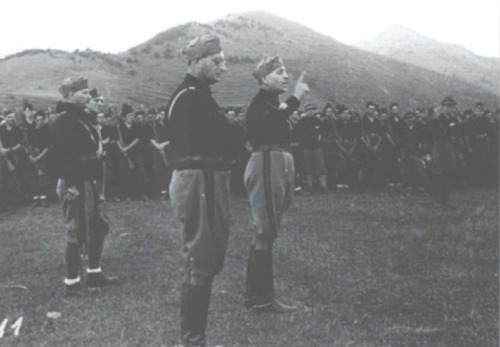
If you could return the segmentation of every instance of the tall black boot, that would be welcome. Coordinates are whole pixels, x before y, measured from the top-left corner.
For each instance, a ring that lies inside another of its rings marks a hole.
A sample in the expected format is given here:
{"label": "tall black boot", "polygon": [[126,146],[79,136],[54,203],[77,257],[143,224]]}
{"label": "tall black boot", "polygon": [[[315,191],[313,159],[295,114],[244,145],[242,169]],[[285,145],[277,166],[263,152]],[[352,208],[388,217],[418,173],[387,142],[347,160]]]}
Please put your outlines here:
{"label": "tall black boot", "polygon": [[78,250],[78,244],[74,243],[68,242],[66,248],[65,254],[66,272],[66,278],[71,280],[77,278],[79,274],[79,266],[80,262]]}
{"label": "tall black boot", "polygon": [[82,296],[82,281],[79,275],[79,270],[80,262],[77,243],[72,243],[68,242],[66,248],[65,255],[66,275],[66,279],[64,280],[65,286],[65,297],[76,296]]}
{"label": "tall black boot", "polygon": [[256,277],[257,271],[256,273],[255,254],[255,248],[252,244],[250,252],[247,263],[246,274],[245,286],[244,301],[244,306],[248,308],[252,307],[256,302],[257,297],[258,299],[258,278]]}
{"label": "tall black boot", "polygon": [[272,261],[272,250],[255,250],[255,281],[257,297],[257,304],[264,304],[269,302],[273,300],[274,296],[273,262]]}
{"label": "tall black boot", "polygon": [[292,312],[296,310],[295,307],[286,305],[275,299],[273,269],[272,250],[256,250],[255,253],[256,263],[255,261],[257,275],[256,275],[258,286],[258,296],[257,303],[251,307],[255,312],[266,313],[273,313],[282,314]]}
{"label": "tall black boot", "polygon": [[100,267],[100,262],[104,244],[104,237],[90,237],[89,240],[87,253],[88,251],[88,265],[90,269],[96,269]]}
{"label": "tall black boot", "polygon": [[104,244],[105,237],[99,236],[97,237],[90,237],[88,244],[88,263],[89,269],[87,269],[87,287],[91,289],[94,288],[105,287],[103,286],[118,284],[120,280],[117,276],[105,276],[100,268],[100,262]]}
{"label": "tall black boot", "polygon": [[199,285],[183,284],[181,296],[181,338],[185,347],[206,346],[206,330],[210,297],[211,293],[211,284],[203,285]]}

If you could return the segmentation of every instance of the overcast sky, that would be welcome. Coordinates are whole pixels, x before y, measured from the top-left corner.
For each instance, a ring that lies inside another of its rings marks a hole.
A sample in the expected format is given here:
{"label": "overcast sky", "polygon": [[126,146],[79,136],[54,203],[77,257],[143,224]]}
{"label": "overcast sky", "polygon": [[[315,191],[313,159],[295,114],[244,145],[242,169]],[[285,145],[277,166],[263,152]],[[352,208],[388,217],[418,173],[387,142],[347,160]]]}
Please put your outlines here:
{"label": "overcast sky", "polygon": [[442,42],[459,44],[479,55],[500,57],[500,0],[481,0],[457,1],[438,0],[400,1],[374,0],[370,1],[346,0],[179,0],[172,1],[160,0],[0,0],[0,58],[27,49],[59,49],[68,51],[90,49],[110,53],[122,52],[151,38],[155,35],[171,27],[191,21],[206,23],[232,13],[260,10],[267,11],[300,23],[346,44],[354,44],[364,38],[372,36],[392,25],[402,25],[413,29],[426,36]]}

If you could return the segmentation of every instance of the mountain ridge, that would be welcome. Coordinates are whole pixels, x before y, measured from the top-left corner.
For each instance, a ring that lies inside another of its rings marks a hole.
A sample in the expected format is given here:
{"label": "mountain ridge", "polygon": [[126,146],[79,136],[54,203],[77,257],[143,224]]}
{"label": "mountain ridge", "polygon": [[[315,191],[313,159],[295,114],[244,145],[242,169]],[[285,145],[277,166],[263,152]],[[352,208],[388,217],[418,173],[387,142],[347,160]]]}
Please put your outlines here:
{"label": "mountain ridge", "polygon": [[371,99],[383,105],[397,100],[405,107],[430,106],[440,102],[445,95],[452,94],[463,107],[470,107],[479,100],[492,107],[498,106],[499,94],[464,81],[457,76],[446,75],[341,43],[332,38],[289,20],[263,12],[249,12],[229,15],[206,24],[190,22],[167,29],[142,43],[118,54],[108,54],[90,50],[69,52],[54,50],[28,50],[0,60],[0,103],[9,106],[18,104],[24,97],[46,105],[60,98],[56,89],[67,75],[82,75],[88,78],[91,85],[102,89],[108,102],[116,106],[126,102],[147,107],[165,105],[185,73],[187,64],[179,55],[180,48],[193,36],[208,33],[218,35],[222,41],[229,70],[221,82],[213,86],[213,92],[221,105],[235,104],[246,105],[257,91],[258,85],[251,75],[256,64],[263,54],[281,54],[292,80],[298,76],[302,70],[306,70],[311,92],[306,102],[314,102],[322,105],[327,102],[335,102],[347,104],[363,109],[366,102]]}
{"label": "mountain ridge", "polygon": [[388,57],[406,63],[451,76],[459,76],[466,81],[480,87],[485,88],[494,93],[498,93],[500,89],[500,57],[486,57],[480,56],[465,48],[456,44],[442,43],[403,26],[392,26],[376,35],[365,39],[355,44],[358,48]]}

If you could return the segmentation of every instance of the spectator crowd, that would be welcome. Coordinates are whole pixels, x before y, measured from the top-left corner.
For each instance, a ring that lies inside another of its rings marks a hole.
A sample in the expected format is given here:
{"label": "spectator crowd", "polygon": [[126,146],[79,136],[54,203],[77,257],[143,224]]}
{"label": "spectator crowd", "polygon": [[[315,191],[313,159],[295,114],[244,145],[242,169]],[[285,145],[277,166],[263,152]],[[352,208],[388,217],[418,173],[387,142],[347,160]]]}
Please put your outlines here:
{"label": "spectator crowd", "polygon": [[[394,189],[421,191],[428,190],[441,203],[446,204],[449,192],[454,189],[475,188],[492,188],[498,186],[499,151],[499,109],[492,111],[479,102],[471,109],[460,110],[452,96],[446,96],[438,107],[402,110],[397,102],[386,108],[369,101],[364,111],[354,110],[344,104],[327,104],[322,108],[310,103],[290,117],[290,122],[294,135],[292,150],[296,165],[296,194],[326,193],[345,188],[358,192]],[[95,88],[87,110],[100,136],[104,151],[102,181],[105,198],[112,201],[133,200],[159,200],[167,197],[172,168],[165,118],[168,112],[164,107],[145,109],[141,107],[134,110],[129,104],[123,104],[121,112],[105,105],[102,97]],[[23,205],[44,206],[56,199],[55,190],[57,179],[53,171],[52,130],[59,113],[58,106],[44,110],[35,110],[32,104],[27,101],[20,107],[0,111],[0,211]],[[227,107],[223,110],[229,119],[242,126],[240,146],[234,149],[235,155],[232,168],[231,189],[234,194],[245,194],[243,174],[251,149],[245,138],[245,111],[243,107]]]}

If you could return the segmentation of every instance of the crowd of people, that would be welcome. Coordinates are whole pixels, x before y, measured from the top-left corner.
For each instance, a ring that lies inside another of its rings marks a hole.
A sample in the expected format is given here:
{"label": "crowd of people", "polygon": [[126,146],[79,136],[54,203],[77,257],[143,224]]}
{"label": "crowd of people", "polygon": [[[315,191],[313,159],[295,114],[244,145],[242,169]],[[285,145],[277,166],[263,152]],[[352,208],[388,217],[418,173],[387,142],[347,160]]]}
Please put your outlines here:
{"label": "crowd of people", "polygon": [[[398,103],[393,103],[387,108],[368,101],[365,112],[353,111],[347,105],[327,103],[322,109],[312,103],[294,112],[290,118],[290,125],[293,129],[292,150],[297,168],[295,181],[296,193],[324,193],[346,188],[356,191],[383,190],[391,187],[435,192],[433,179],[443,160],[447,160],[450,180],[446,180],[448,190],[454,187],[489,188],[498,185],[498,150],[499,112],[488,109],[479,101],[473,109],[459,110],[453,97],[446,97],[440,106],[427,109],[419,107],[402,112]],[[172,171],[171,156],[165,123],[166,106],[146,110],[142,107],[135,109],[124,103],[120,112],[106,106],[102,97],[94,88],[91,101],[87,107],[93,122],[101,137],[103,146],[103,185],[106,199],[114,201],[131,200],[158,200],[168,196],[168,187]],[[44,206],[55,199],[55,179],[51,147],[53,126],[59,115],[58,107],[47,110],[35,110],[30,102],[26,102],[15,110],[3,109],[0,115],[0,212],[10,207],[23,205]],[[236,147],[232,170],[231,189],[235,194],[246,194],[243,182],[243,172],[251,151],[245,135],[245,108],[232,106],[224,108],[226,117],[241,125],[241,138]],[[448,150],[448,159],[432,154],[433,146],[440,141],[452,145]]]}
{"label": "crowd of people", "polygon": [[120,113],[108,106],[97,88],[91,89],[84,77],[65,79],[59,89],[63,99],[51,110],[35,110],[27,100],[20,110],[3,109],[0,121],[0,212],[8,207],[30,203],[36,208],[58,199],[62,202],[67,241],[65,251],[66,276],[64,282],[66,296],[79,296],[98,292],[101,287],[120,283],[118,276],[105,276],[101,268],[103,246],[110,228],[105,206],[105,200],[162,200],[168,198],[180,228],[183,263],[183,277],[180,295],[180,314],[181,346],[207,346],[206,332],[212,286],[215,276],[222,271],[230,232],[229,221],[230,193],[247,194],[250,201],[253,237],[247,261],[243,305],[254,312],[286,314],[298,308],[276,300],[273,266],[273,245],[279,234],[282,217],[290,206],[295,194],[324,194],[347,187],[358,192],[383,190],[389,188],[418,191],[427,189],[441,205],[447,205],[452,187],[494,188],[498,185],[499,110],[492,112],[479,101],[472,110],[459,110],[453,96],[446,96],[437,107],[402,111],[398,103],[391,103],[387,109],[369,101],[364,112],[353,111],[346,105],[328,103],[322,108],[310,103],[301,108],[301,103],[309,91],[305,72],[301,73],[290,96],[282,103],[279,97],[288,90],[289,75],[281,58],[269,56],[261,59],[253,73],[259,87],[247,107],[219,107],[210,90],[227,69],[220,39],[212,35],[203,35],[190,41],[182,50],[188,65],[187,73],[166,106],[146,110],[123,104]]}

